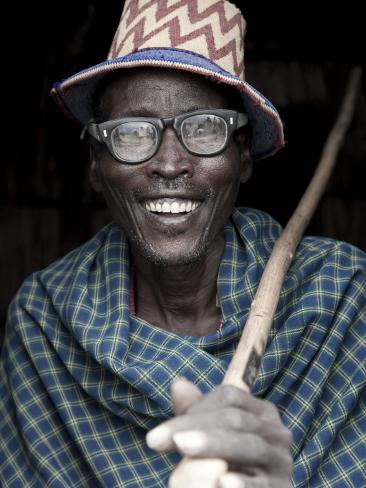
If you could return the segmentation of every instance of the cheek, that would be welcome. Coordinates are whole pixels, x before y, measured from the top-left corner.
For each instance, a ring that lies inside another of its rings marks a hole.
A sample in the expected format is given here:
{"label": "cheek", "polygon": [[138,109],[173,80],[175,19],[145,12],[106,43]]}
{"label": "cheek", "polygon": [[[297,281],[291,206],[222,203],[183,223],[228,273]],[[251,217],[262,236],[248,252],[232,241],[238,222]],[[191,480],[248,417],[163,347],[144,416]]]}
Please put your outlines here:
{"label": "cheek", "polygon": [[109,158],[103,158],[99,165],[99,174],[101,183],[105,191],[111,191],[112,189],[122,194],[130,192],[137,185],[140,178],[139,171],[134,167],[123,165]]}
{"label": "cheek", "polygon": [[214,158],[208,158],[200,167],[201,178],[203,178],[211,184],[216,194],[234,201],[240,184],[241,168],[238,156],[237,151],[232,150],[226,151],[224,155],[220,155]]}
{"label": "cheek", "polygon": [[131,168],[122,166],[118,163],[109,161],[104,161],[100,163],[99,170],[99,176],[103,195],[114,220],[121,222],[121,220],[128,220],[129,210],[132,191],[136,186],[136,175],[131,174]]}
{"label": "cheek", "polygon": [[225,193],[229,193],[228,197],[234,206],[236,200],[240,185],[243,167],[242,162],[237,145],[233,143],[229,147],[229,151],[225,155],[223,166],[224,170],[222,176],[222,186],[227,188],[226,189]]}

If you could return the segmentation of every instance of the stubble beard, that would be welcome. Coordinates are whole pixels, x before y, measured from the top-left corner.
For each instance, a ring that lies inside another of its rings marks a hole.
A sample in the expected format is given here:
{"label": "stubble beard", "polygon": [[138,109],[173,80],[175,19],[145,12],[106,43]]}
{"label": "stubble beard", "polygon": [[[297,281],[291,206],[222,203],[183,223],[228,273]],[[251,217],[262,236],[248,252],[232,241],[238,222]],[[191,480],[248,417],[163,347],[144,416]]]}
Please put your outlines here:
{"label": "stubble beard", "polygon": [[[215,237],[214,227],[212,222],[218,202],[216,193],[213,188],[206,188],[200,192],[205,201],[213,201],[213,214],[210,221],[201,235],[193,247],[186,245],[184,254],[178,251],[170,256],[164,249],[160,250],[154,245],[145,240],[142,232],[137,230],[136,223],[137,222],[133,215],[133,211],[130,202],[138,200],[139,191],[133,192],[128,196],[122,195],[116,190],[109,186],[109,191],[118,207],[122,207],[129,208],[130,218],[130,223],[134,222],[133,226],[128,226],[130,231],[124,227],[123,223],[119,222],[118,213],[114,215],[114,219],[123,230],[129,241],[131,247],[136,249],[141,256],[153,264],[157,266],[163,267],[185,265],[189,265],[201,260],[208,250]],[[171,249],[171,245],[169,245],[169,239],[174,239],[177,247],[184,248],[177,243],[177,238],[180,233],[167,227],[163,233],[167,238],[168,242],[167,246]],[[169,186],[180,189],[180,185],[173,181]],[[184,239],[182,234],[182,241]]]}
{"label": "stubble beard", "polygon": [[205,233],[194,247],[194,248],[185,253],[179,253],[172,255],[168,255],[162,252],[160,252],[152,245],[146,241],[140,239],[135,236],[128,236],[128,238],[133,247],[137,248],[138,252],[147,260],[153,264],[160,267],[164,267],[186,265],[193,264],[201,260],[206,253],[213,239],[210,235],[210,233]]}

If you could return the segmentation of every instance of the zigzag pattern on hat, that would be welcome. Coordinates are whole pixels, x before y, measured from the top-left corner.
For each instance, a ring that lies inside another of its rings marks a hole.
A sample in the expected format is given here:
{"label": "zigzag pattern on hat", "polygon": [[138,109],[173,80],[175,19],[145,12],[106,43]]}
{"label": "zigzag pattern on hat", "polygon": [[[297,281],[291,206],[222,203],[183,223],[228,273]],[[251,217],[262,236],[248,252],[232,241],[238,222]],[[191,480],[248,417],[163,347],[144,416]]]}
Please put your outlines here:
{"label": "zigzag pattern on hat", "polygon": [[124,56],[141,49],[150,48],[176,48],[191,51],[209,59],[225,70],[238,77],[244,79],[244,38],[246,23],[238,8],[226,0],[127,0],[122,15],[119,27],[113,40],[108,59],[112,59]]}

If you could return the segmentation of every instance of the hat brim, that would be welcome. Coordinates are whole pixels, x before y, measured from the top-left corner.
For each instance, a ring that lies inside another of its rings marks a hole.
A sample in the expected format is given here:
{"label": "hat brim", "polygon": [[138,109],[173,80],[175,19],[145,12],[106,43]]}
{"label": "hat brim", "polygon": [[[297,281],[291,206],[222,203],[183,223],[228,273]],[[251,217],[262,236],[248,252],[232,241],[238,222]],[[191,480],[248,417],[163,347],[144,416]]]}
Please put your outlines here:
{"label": "hat brim", "polygon": [[51,92],[60,108],[82,125],[88,123],[93,116],[93,97],[100,81],[108,74],[116,70],[141,67],[160,67],[196,73],[218,82],[233,86],[240,92],[245,110],[248,116],[252,130],[252,141],[251,152],[253,159],[258,160],[272,155],[285,145],[282,122],[276,109],[265,97],[248,83],[224,70],[208,59],[188,51],[170,48],[151,48],[138,51],[126,56],[109,60],[82,71],[62,81],[55,84]]}

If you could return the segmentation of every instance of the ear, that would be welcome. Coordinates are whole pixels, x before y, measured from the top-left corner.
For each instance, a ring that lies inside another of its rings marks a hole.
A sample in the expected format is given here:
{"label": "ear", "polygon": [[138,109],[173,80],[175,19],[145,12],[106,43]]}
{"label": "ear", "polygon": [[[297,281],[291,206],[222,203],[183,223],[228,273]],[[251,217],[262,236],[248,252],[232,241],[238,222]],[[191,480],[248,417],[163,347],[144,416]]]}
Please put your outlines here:
{"label": "ear", "polygon": [[244,132],[240,132],[237,136],[237,140],[239,147],[241,163],[241,168],[242,168],[240,176],[240,182],[243,183],[247,182],[251,176],[253,167],[253,163],[250,151],[250,138],[248,134]]}
{"label": "ear", "polygon": [[89,178],[91,185],[94,190],[95,191],[99,193],[102,192],[103,188],[99,172],[99,167],[97,155],[97,151],[96,147],[93,142],[91,142],[89,147],[90,157],[90,161]]}

